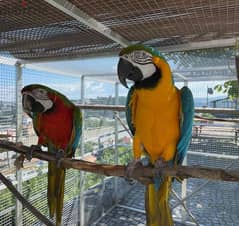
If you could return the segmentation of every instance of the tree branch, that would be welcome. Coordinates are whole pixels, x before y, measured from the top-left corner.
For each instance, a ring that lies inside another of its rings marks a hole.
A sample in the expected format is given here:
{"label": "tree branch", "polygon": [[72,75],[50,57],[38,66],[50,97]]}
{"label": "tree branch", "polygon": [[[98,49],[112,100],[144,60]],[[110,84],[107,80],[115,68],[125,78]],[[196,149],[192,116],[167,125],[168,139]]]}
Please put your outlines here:
{"label": "tree branch", "polygon": [[[188,178],[195,178],[226,181],[235,182],[239,182],[239,171],[233,170],[226,170],[215,168],[211,168],[196,166],[179,166],[158,168],[139,166],[134,170],[132,174],[132,178],[137,180],[145,184],[152,183],[152,178],[158,175],[178,177],[183,179]],[[120,165],[98,164],[81,160],[66,158],[61,159],[61,167],[67,168],[71,168],[85,171],[99,174],[109,176],[113,176],[126,177],[126,173],[127,167]],[[0,147],[13,151],[24,154],[26,154],[31,148],[27,146],[19,146],[12,142],[4,141],[0,140]],[[44,151],[37,150],[32,152],[32,156],[39,159],[47,161],[55,161],[57,160],[55,155]]]}
{"label": "tree branch", "polygon": [[35,216],[42,222],[46,225],[49,226],[54,226],[54,224],[48,219],[43,215],[33,206],[19,193],[11,182],[0,173],[0,179],[3,183],[23,205],[24,206]]}

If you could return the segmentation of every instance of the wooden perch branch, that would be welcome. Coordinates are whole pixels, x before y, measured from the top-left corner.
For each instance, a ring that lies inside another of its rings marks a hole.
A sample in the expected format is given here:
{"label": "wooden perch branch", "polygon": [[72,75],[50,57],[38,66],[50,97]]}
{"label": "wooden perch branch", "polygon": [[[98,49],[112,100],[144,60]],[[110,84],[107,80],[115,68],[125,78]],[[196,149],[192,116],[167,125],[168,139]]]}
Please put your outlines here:
{"label": "wooden perch branch", "polygon": [[[123,105],[115,105],[91,104],[80,104],[76,105],[81,109],[92,110],[102,110],[119,111],[125,111],[125,106]],[[239,115],[239,113],[236,109],[228,108],[212,108],[196,107],[195,109],[195,113],[204,113],[219,114],[235,115]]]}
{"label": "wooden perch branch", "polygon": [[45,225],[50,226],[54,226],[54,224],[43,215],[33,206],[19,193],[11,182],[0,173],[0,179],[5,185],[14,195],[23,205],[25,207],[35,216],[45,224]]}
{"label": "wooden perch branch", "polygon": [[[145,184],[152,183],[152,176],[160,175],[178,177],[183,179],[188,178],[197,178],[213,180],[218,180],[234,182],[239,181],[239,171],[231,170],[226,170],[215,168],[211,168],[196,166],[182,166],[166,167],[157,169],[150,167],[139,166],[134,170],[132,174],[132,178],[137,180]],[[114,176],[125,177],[127,167],[120,165],[98,164],[85,161],[67,158],[63,158],[61,161],[61,167],[67,168],[71,168],[85,171],[104,175],[109,176]],[[0,147],[20,153],[25,154],[31,149],[27,146],[19,146],[12,142],[4,141],[0,140]],[[55,155],[44,151],[37,150],[32,152],[32,156],[39,159],[49,161],[56,161]]]}

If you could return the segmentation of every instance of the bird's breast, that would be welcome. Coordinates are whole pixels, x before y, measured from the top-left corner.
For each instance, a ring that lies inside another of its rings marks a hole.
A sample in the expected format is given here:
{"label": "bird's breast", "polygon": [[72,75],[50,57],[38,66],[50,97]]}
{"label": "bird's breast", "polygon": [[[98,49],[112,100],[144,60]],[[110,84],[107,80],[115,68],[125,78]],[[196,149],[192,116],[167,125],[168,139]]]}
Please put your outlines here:
{"label": "bird's breast", "polygon": [[52,112],[39,115],[38,120],[38,127],[37,131],[38,131],[40,135],[39,140],[43,140],[42,141],[47,143],[49,141],[55,145],[57,147],[65,150],[70,140],[72,132],[73,124],[73,110],[70,108],[62,108]]}
{"label": "bird's breast", "polygon": [[179,113],[180,115],[179,107],[180,109],[179,97],[176,92],[169,98],[157,95],[157,93],[149,93],[139,92],[138,94],[136,111],[135,116],[135,120],[136,133],[137,135],[149,154],[153,154],[159,156],[163,152],[168,149],[168,146],[175,146],[174,150],[176,151],[176,145],[178,141],[180,133],[179,124]]}

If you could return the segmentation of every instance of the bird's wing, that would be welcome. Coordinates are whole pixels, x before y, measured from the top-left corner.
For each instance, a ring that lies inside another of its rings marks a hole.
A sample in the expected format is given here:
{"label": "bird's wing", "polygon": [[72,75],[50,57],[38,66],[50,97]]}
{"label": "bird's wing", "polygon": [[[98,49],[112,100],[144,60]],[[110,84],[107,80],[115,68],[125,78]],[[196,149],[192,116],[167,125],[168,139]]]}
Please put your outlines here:
{"label": "bird's wing", "polygon": [[135,132],[135,127],[133,123],[133,119],[134,109],[135,104],[133,104],[134,98],[135,89],[134,86],[132,86],[129,91],[127,96],[126,105],[126,117],[127,123],[132,134],[133,136]]}
{"label": "bird's wing", "polygon": [[70,143],[72,147],[71,148],[73,153],[70,153],[68,154],[74,156],[76,148],[78,147],[79,142],[82,132],[82,115],[80,110],[76,105],[74,110],[73,117],[73,125],[71,139]]}
{"label": "bird's wing", "polygon": [[184,158],[187,152],[191,139],[192,133],[192,129],[194,113],[194,102],[193,97],[191,91],[188,87],[184,87],[180,90],[181,100],[181,110],[182,116],[181,118],[180,139],[177,145],[177,149],[176,160],[178,164],[182,164]]}

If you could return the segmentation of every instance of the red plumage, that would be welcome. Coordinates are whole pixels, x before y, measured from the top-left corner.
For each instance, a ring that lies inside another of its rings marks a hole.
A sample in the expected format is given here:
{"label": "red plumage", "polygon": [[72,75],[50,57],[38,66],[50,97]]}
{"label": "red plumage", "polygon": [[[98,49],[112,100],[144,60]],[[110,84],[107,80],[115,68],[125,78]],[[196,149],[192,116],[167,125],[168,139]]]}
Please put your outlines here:
{"label": "red plumage", "polygon": [[39,134],[38,144],[42,145],[47,146],[49,142],[59,149],[67,150],[66,149],[72,134],[73,120],[73,111],[74,111],[73,107],[65,104],[59,97],[55,97],[54,104],[54,108],[47,114],[38,114],[37,116],[35,129],[36,129],[38,134]]}

